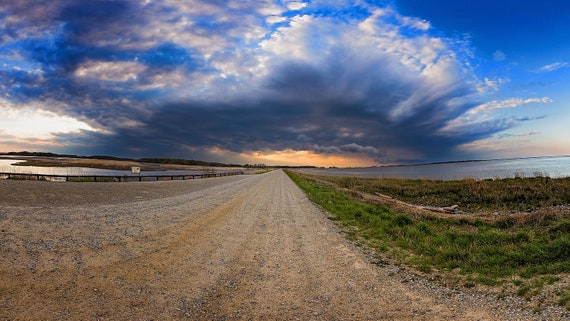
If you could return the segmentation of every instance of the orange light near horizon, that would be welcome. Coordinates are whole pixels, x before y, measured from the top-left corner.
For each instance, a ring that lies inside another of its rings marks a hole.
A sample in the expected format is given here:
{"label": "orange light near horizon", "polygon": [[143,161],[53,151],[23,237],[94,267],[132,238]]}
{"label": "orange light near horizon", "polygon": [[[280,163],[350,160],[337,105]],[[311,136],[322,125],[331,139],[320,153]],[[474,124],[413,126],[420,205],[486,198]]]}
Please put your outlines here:
{"label": "orange light near horizon", "polygon": [[242,154],[242,157],[250,159],[255,159],[255,162],[262,163],[269,165],[309,166],[328,167],[334,166],[339,167],[363,167],[379,165],[368,156],[360,154],[344,154],[340,155],[328,154],[319,154],[311,151],[303,150],[298,151],[287,149],[282,151],[254,152],[250,154]]}

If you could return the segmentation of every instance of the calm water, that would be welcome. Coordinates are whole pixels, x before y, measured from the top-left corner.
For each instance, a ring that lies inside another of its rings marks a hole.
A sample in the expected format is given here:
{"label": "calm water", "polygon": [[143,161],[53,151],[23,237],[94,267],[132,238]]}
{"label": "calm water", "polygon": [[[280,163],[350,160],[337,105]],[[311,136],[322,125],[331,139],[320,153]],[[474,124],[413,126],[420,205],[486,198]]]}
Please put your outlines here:
{"label": "calm water", "polygon": [[335,176],[347,176],[396,178],[450,180],[456,180],[465,178],[486,179],[522,177],[533,177],[539,175],[555,178],[570,177],[570,156],[565,157],[548,157],[517,159],[509,159],[469,162],[438,164],[365,168],[335,169],[303,169],[302,171],[308,173]]}
{"label": "calm water", "polygon": [[[91,175],[114,176],[139,176],[138,174],[132,174],[131,171],[125,170],[114,170],[100,169],[81,167],[49,167],[27,166],[17,166],[12,164],[25,161],[24,160],[18,159],[0,159],[0,173],[10,173],[33,174],[55,175],[70,176],[87,176]],[[188,175],[205,173],[202,171],[170,170],[165,171],[145,171],[141,172],[141,176],[172,175]],[[223,170],[214,172],[225,172]]]}

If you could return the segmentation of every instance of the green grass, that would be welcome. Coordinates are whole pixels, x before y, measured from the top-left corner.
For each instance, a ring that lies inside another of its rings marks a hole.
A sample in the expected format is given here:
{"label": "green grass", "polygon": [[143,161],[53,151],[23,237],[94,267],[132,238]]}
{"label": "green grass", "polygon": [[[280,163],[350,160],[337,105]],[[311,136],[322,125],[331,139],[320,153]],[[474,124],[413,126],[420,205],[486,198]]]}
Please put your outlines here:
{"label": "green grass", "polygon": [[570,310],[570,287],[567,287],[559,293],[559,297],[560,297],[559,301],[559,305],[564,306],[569,310]]}
{"label": "green grass", "polygon": [[[525,295],[537,288],[558,280],[553,275],[570,272],[570,219],[553,219],[545,221],[540,225],[512,225],[508,221],[486,222],[476,220],[430,217],[418,219],[403,213],[397,213],[384,206],[371,204],[351,197],[349,192],[323,185],[293,172],[286,172],[289,176],[308,196],[311,200],[332,214],[332,219],[349,230],[352,237],[363,240],[369,245],[400,263],[415,266],[418,270],[429,273],[432,268],[448,273],[465,276],[471,286],[475,281],[481,284],[494,285],[514,279],[535,280],[543,280],[538,283],[521,282],[519,288],[519,294]],[[416,181],[409,184],[422,184]],[[563,297],[564,304],[569,302]]]}

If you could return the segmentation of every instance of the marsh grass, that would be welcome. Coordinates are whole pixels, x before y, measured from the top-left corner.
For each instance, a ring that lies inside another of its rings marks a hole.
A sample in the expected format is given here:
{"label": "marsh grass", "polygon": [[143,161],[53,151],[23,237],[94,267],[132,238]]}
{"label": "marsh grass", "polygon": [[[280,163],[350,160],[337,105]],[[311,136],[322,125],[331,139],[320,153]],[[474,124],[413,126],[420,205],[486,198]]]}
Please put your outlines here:
{"label": "marsh grass", "polygon": [[[410,265],[425,273],[435,269],[444,273],[457,274],[463,277],[469,286],[476,284],[495,285],[521,279],[518,292],[524,296],[548,283],[557,281],[555,274],[570,272],[570,219],[551,219],[528,225],[511,224],[507,221],[486,222],[478,219],[470,220],[457,218],[429,217],[419,218],[403,213],[398,213],[385,206],[373,204],[351,197],[350,193],[330,186],[326,186],[293,172],[287,172],[293,181],[316,203],[332,214],[332,218],[348,230],[353,238],[364,240],[367,244],[401,263]],[[432,182],[393,180],[386,182],[359,179],[354,188],[365,190],[370,188],[401,197],[409,201],[421,199],[431,204],[442,206],[453,202],[451,194],[458,193],[463,204],[470,203],[472,208],[481,208],[476,201],[468,200],[462,189],[485,190],[490,187],[471,182],[440,184]],[[565,189],[554,182],[541,182],[534,180],[524,183],[512,180],[502,182],[494,188],[530,189],[525,199],[532,204],[556,204],[557,199],[563,200],[566,196],[547,197],[535,203],[531,195],[535,185],[552,184],[553,191]],[[560,299],[560,303],[568,304],[565,292]],[[508,198],[506,194],[495,196],[501,199]],[[485,209],[497,209],[485,205]],[[543,281],[533,284],[537,278]],[[338,178],[329,178],[332,182]],[[508,204],[519,204],[515,201]]]}
{"label": "marsh grass", "polygon": [[511,178],[491,180],[483,180],[467,179],[451,181],[431,180],[419,180],[388,178],[368,178],[319,176],[319,178],[330,182],[339,186],[369,193],[377,193],[387,195],[409,203],[428,206],[442,206],[458,205],[464,211],[470,212],[513,211],[523,211],[563,204],[570,204],[570,178],[552,179],[548,177],[540,176],[525,178]]}
{"label": "marsh grass", "polygon": [[49,167],[81,167],[102,169],[121,170],[130,170],[132,166],[138,166],[143,167],[143,170],[150,170],[154,169],[144,165],[138,162],[130,161],[108,160],[86,159],[67,159],[63,160],[58,158],[39,158],[37,159],[29,159],[23,162],[16,164],[24,167],[28,166]]}

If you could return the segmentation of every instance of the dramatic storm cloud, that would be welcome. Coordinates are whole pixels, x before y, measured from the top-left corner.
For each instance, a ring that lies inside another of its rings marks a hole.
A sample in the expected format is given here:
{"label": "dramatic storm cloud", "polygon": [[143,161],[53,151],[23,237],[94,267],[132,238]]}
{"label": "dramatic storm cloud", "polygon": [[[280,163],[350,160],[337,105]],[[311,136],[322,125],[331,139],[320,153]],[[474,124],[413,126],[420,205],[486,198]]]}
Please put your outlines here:
{"label": "dramatic storm cloud", "polygon": [[[455,159],[469,154],[464,147],[530,121],[543,119],[544,115],[497,114],[500,110],[552,103],[552,98],[535,95],[499,99],[495,93],[509,79],[496,76],[480,75],[470,40],[436,31],[429,21],[399,13],[395,5],[380,6],[364,1],[349,2],[301,1],[62,1],[41,2],[17,1],[0,5],[1,32],[0,41],[0,116],[1,148],[37,149],[84,154],[106,154],[131,157],[154,156],[197,158],[244,162],[276,153],[295,155],[302,151],[317,157],[353,157],[379,163]],[[16,121],[56,124],[48,132],[18,131],[11,126]],[[533,69],[535,75],[566,68],[567,63],[550,63]]]}

